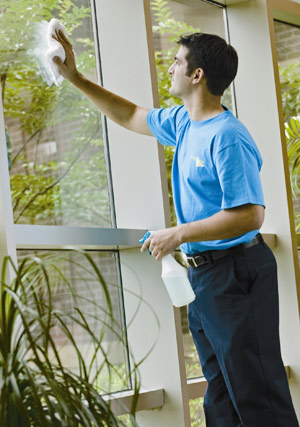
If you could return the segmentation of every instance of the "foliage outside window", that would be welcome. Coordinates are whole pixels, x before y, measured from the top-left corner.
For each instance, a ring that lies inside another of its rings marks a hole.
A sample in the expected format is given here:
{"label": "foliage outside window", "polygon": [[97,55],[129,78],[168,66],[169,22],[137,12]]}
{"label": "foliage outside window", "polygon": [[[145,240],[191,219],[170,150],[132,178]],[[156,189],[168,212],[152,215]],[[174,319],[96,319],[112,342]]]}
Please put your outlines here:
{"label": "foliage outside window", "polygon": [[0,13],[1,21],[0,46],[0,75],[3,99],[11,185],[11,193],[15,223],[34,224],[111,227],[111,218],[101,121],[99,111],[76,89],[66,81],[59,87],[48,87],[43,81],[37,63],[30,54],[35,42],[33,35],[34,23],[56,17],[65,25],[77,55],[78,68],[84,73],[96,79],[95,49],[94,43],[89,0],[46,0],[42,2],[35,0],[2,0]]}
{"label": "foliage outside window", "polygon": [[205,416],[204,417],[203,404],[203,398],[201,397],[202,398],[193,399],[189,401],[190,414],[191,418],[191,427],[206,427]]}
{"label": "foliage outside window", "polygon": [[295,226],[296,232],[299,232],[300,222],[299,174],[300,148],[300,124],[299,120],[300,116],[300,81],[299,77],[300,65],[299,57],[300,51],[299,46],[300,34],[299,27],[290,24],[275,20],[274,25],[275,29],[276,45],[279,71],[284,124],[285,124],[285,131],[287,146],[287,151],[293,200],[293,206],[295,221]]}
{"label": "foliage outside window", "polygon": [[[294,57],[288,65],[282,64],[279,60],[279,69],[281,93],[283,111],[283,115],[285,126],[285,131],[287,146],[288,161],[290,172],[290,177],[293,199],[296,232],[298,232],[300,228],[300,208],[299,204],[300,188],[299,175],[300,177],[300,76],[300,62],[297,58],[297,52],[291,51],[291,46],[287,46],[287,51],[294,55]],[[277,23],[277,29],[286,25],[282,23]],[[299,29],[294,30],[299,34]],[[280,38],[280,34],[276,37]],[[291,26],[286,27],[291,28]]]}

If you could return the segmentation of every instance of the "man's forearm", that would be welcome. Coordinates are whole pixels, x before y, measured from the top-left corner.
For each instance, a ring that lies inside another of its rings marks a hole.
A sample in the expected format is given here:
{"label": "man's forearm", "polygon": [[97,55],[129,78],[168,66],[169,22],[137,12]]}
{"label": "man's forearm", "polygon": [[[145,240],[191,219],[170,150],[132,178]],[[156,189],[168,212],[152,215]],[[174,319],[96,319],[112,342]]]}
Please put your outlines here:
{"label": "man's forearm", "polygon": [[80,73],[78,73],[74,78],[69,80],[73,85],[80,90],[98,107],[101,112],[113,121],[122,126],[133,131],[148,135],[152,135],[146,124],[146,120],[147,110],[137,106],[137,105],[111,92],[97,84],[89,80]]}
{"label": "man's forearm", "polygon": [[53,37],[56,40],[62,45],[65,51],[66,57],[64,62],[57,56],[53,58],[54,63],[56,64],[61,75],[72,83],[76,87],[80,90],[109,118],[121,126],[141,134],[152,136],[152,134],[147,124],[147,114],[149,110],[138,106],[131,102],[105,89],[99,85],[89,80],[77,71],[74,52],[71,43],[62,31],[56,31]]}
{"label": "man's forearm", "polygon": [[172,252],[180,245],[184,243],[202,241],[221,240],[235,237],[260,228],[263,222],[264,216],[264,207],[257,205],[245,205],[240,207],[220,211],[216,214],[208,218],[157,231],[151,234],[149,238],[144,243],[141,249],[144,252],[148,247],[155,258],[159,260],[166,255]]}
{"label": "man's forearm", "polygon": [[264,218],[264,207],[257,205],[245,205],[240,207],[231,209],[223,210],[212,216],[205,219],[180,225],[177,230],[180,243],[217,240],[222,240],[239,236],[253,230],[261,228]]}
{"label": "man's forearm", "polygon": [[85,78],[82,74],[78,73],[76,77],[70,80],[72,84],[83,92],[102,112],[114,121],[123,126],[129,121],[136,107],[136,105],[114,94],[95,83]]}

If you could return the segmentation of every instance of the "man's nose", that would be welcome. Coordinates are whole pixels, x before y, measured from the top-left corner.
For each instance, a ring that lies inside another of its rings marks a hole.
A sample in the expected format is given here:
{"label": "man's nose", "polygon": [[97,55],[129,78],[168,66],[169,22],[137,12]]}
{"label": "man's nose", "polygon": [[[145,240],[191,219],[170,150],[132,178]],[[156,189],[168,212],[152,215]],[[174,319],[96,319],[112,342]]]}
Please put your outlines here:
{"label": "man's nose", "polygon": [[173,74],[173,65],[172,63],[168,70],[168,74]]}

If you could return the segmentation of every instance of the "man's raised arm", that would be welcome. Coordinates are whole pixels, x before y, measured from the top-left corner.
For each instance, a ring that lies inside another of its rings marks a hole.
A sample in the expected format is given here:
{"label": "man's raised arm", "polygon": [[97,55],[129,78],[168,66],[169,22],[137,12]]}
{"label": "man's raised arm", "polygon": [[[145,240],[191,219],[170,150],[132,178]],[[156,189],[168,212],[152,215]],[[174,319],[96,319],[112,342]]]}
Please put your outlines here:
{"label": "man's raised arm", "polygon": [[65,50],[66,58],[64,64],[58,56],[53,59],[63,77],[69,80],[72,84],[83,92],[99,109],[99,110],[109,118],[121,126],[138,133],[151,136],[153,136],[147,124],[146,118],[149,109],[143,108],[107,90],[86,78],[77,71],[74,53],[70,42],[61,31],[56,31],[56,35],[55,39],[61,43]]}

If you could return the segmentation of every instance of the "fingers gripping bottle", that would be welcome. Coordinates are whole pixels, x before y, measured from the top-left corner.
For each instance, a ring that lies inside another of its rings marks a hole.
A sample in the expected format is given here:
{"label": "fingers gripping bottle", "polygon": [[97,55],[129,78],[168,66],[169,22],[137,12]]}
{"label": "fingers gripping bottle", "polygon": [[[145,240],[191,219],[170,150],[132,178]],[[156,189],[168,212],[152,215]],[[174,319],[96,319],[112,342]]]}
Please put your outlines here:
{"label": "fingers gripping bottle", "polygon": [[[187,273],[185,268],[183,267],[175,260],[171,254],[169,254],[162,258],[162,272],[161,276],[173,305],[176,307],[180,307],[186,305],[190,303],[195,299],[195,295],[190,283],[187,277]],[[148,231],[140,241],[141,244],[152,234]]]}

